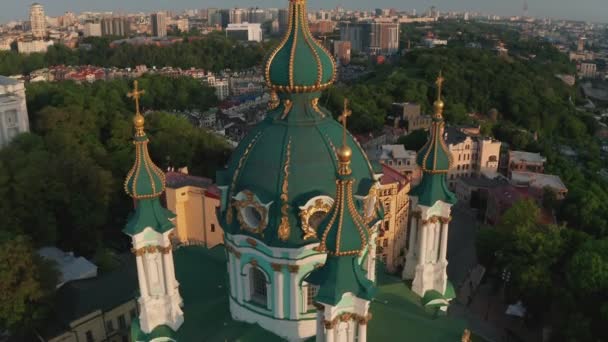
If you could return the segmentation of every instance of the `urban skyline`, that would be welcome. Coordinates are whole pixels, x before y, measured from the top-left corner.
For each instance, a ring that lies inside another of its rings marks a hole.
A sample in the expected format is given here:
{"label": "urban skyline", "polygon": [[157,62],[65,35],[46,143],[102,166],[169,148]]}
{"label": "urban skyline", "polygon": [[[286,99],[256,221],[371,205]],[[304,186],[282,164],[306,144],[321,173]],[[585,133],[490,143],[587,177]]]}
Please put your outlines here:
{"label": "urban skyline", "polygon": [[[163,10],[181,10],[197,8],[218,7],[284,7],[284,0],[268,0],[261,2],[246,0],[239,0],[229,3],[217,0],[210,0],[203,2],[192,0],[178,0],[169,5],[162,1],[156,0],[147,1],[145,5],[131,0],[108,0],[101,4],[88,0],[76,2],[69,0],[59,0],[55,1],[43,0],[41,2],[48,16],[58,16],[67,11],[79,12],[90,11],[102,11],[125,12],[143,11],[147,12]],[[400,10],[409,10],[416,9],[419,14],[434,5],[443,11],[475,11],[504,16],[514,16],[523,14],[523,1],[510,2],[474,0],[462,0],[456,5],[447,0],[428,1],[424,0],[413,0],[405,3],[395,0],[383,0],[376,2],[374,7],[362,0],[354,0],[346,2],[338,0],[323,1],[319,0],[309,0],[309,7],[314,8],[333,8],[340,5],[350,9],[370,9],[378,7],[393,7]],[[528,2],[529,9],[528,13],[532,16],[598,22],[606,22],[607,14],[601,0],[584,0],[580,2],[575,2],[564,0],[536,0]],[[27,20],[29,3],[19,2],[6,4],[0,16],[0,23],[4,23],[14,20]]]}

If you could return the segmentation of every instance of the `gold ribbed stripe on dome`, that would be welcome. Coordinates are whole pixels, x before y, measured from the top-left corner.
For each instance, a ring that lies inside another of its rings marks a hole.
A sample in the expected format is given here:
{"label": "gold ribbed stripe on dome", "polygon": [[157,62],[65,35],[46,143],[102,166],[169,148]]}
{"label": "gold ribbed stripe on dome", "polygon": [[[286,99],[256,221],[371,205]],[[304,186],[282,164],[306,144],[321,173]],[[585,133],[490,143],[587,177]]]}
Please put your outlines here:
{"label": "gold ribbed stripe on dome", "polygon": [[233,216],[232,207],[232,198],[234,195],[234,191],[238,177],[243,166],[245,162],[248,158],[249,154],[259,139],[263,132],[259,132],[252,140],[247,147],[239,160],[237,167],[234,172],[229,193],[228,200],[229,204],[228,205],[226,216],[226,220],[228,224],[232,223]]}
{"label": "gold ribbed stripe on dome", "polygon": [[[303,31],[306,43],[309,48],[313,54],[315,58],[317,65],[317,80],[315,84],[317,87],[321,84],[323,77],[323,69],[321,60],[319,55],[313,45],[314,41],[311,34],[308,24],[308,20],[305,16],[305,10],[300,10],[300,19],[302,23],[304,29]],[[312,42],[309,40],[313,40]]]}
{"label": "gold ribbed stripe on dome", "polygon": [[282,192],[280,198],[282,202],[281,213],[282,215],[280,224],[278,230],[278,236],[280,240],[285,241],[289,240],[290,232],[290,228],[288,216],[289,205],[288,202],[289,171],[291,155],[291,138],[289,138],[285,159],[285,163],[283,168],[284,176],[282,187]]}

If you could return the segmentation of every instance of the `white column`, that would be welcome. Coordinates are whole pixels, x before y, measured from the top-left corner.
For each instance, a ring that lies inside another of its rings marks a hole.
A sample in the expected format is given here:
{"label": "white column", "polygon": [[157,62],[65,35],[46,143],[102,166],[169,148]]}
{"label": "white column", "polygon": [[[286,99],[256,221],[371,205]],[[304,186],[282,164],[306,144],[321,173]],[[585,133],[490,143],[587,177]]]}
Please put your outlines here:
{"label": "white column", "polygon": [[422,265],[426,263],[426,251],[427,243],[428,227],[425,223],[419,228],[422,230],[421,234],[420,243],[420,247],[418,251],[418,265]]}
{"label": "white column", "polygon": [[364,324],[360,323],[358,325],[358,342],[366,342],[367,336],[367,323]]}
{"label": "white column", "polygon": [[179,284],[176,279],[174,263],[173,258],[172,251],[169,251],[169,253],[163,254],[163,262],[165,266],[165,276],[167,279],[167,287],[168,285],[167,293],[172,294],[176,292]]}
{"label": "white column", "polygon": [[283,290],[284,283],[283,278],[284,280],[283,274],[280,268],[279,271],[275,271],[274,291],[275,313],[275,317],[281,320],[284,316]]}
{"label": "white column", "polygon": [[324,318],[323,311],[319,310],[317,311],[316,320],[316,327],[317,331],[316,338],[316,342],[324,342],[325,338],[324,322]]}
{"label": "white column", "polygon": [[271,294],[273,293],[271,284],[267,282],[266,287],[266,301],[267,308],[268,310],[272,310],[272,301]]}
{"label": "white column", "polygon": [[137,256],[136,259],[138,275],[138,279],[140,288],[140,296],[143,297],[148,297],[149,293],[147,285],[147,280],[145,274],[142,256]]}
{"label": "white column", "polygon": [[241,304],[243,303],[244,296],[244,292],[243,277],[241,274],[240,267],[240,259],[235,260],[234,278],[235,276],[236,282],[237,302]]}
{"label": "white column", "polygon": [[415,218],[411,228],[410,237],[408,248],[408,251],[407,258],[413,258],[416,253],[415,252],[417,243],[417,232],[419,228],[418,227],[419,220]]}
{"label": "white column", "polygon": [[230,252],[228,252],[228,264],[230,292],[232,297],[236,299],[236,279],[235,281],[236,274],[234,270],[235,270],[235,259],[234,255]]}
{"label": "white column", "polygon": [[298,290],[297,277],[297,266],[294,273],[294,269],[290,269],[289,285],[290,287],[290,317],[293,321],[298,318],[299,306],[300,295]]}
{"label": "white column", "polygon": [[447,260],[447,253],[448,235],[448,231],[449,223],[446,222],[441,224],[441,261],[444,262]]}
{"label": "white column", "polygon": [[334,342],[335,334],[335,329],[333,328],[336,328],[336,327],[329,329],[328,328],[325,332],[325,342]]}

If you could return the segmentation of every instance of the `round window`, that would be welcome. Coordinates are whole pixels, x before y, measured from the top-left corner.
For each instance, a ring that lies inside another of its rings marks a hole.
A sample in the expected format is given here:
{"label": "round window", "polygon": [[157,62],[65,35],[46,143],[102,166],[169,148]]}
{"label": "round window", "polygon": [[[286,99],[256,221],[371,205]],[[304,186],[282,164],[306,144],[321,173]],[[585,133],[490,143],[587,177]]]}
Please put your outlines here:
{"label": "round window", "polygon": [[256,207],[252,206],[246,206],[246,207],[242,209],[243,215],[246,222],[249,227],[255,228],[259,226],[262,221],[262,216]]}

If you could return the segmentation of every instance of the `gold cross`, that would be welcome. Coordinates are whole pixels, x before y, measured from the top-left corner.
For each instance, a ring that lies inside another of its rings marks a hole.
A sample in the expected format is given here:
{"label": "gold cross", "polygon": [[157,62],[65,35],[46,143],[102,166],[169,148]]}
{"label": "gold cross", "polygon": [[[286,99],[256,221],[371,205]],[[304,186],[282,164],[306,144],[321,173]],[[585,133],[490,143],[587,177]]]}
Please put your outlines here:
{"label": "gold cross", "polygon": [[348,117],[352,115],[352,110],[349,109],[348,106],[349,101],[345,97],[344,102],[344,108],[342,114],[338,119],[343,125],[343,146],[346,146],[346,137],[347,123]]}
{"label": "gold cross", "polygon": [[134,82],[134,89],[133,91],[128,93],[127,95],[129,98],[133,98],[135,100],[136,110],[136,114],[140,114],[139,101],[141,95],[145,94],[145,90],[139,90],[138,86],[138,82],[136,79]]}
{"label": "gold cross", "polygon": [[438,88],[438,95],[437,99],[440,100],[441,100],[442,90],[443,83],[445,82],[445,78],[442,75],[442,71],[440,71],[437,79],[436,82],[435,82]]}

